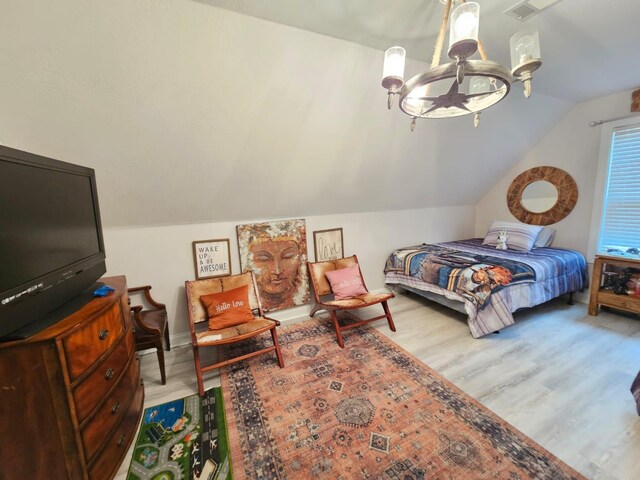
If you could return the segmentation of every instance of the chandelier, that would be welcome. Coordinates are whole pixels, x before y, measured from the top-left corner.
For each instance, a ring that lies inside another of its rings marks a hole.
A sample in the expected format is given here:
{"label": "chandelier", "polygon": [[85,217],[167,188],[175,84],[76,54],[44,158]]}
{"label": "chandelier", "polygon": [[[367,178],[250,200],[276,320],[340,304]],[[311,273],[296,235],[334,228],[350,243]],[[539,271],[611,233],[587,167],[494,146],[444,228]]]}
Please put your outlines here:
{"label": "chandelier", "polygon": [[[385,52],[382,85],[388,92],[387,107],[391,109],[394,94],[399,96],[399,108],[412,118],[410,130],[414,131],[417,118],[447,118],[474,114],[474,126],[478,127],[481,111],[497,103],[507,95],[514,81],[523,81],[525,97],[530,97],[532,90],[532,73],[541,66],[539,36],[536,30],[523,30],[512,36],[510,42],[511,70],[496,62],[488,60],[482,42],[478,39],[479,13],[480,7],[478,3],[459,0],[456,8],[452,10],[454,0],[439,0],[446,5],[430,68],[404,82],[405,49],[398,46],[391,47]],[[440,65],[444,39],[449,18],[451,16],[448,55],[452,62]],[[469,59],[479,50],[481,60]]]}

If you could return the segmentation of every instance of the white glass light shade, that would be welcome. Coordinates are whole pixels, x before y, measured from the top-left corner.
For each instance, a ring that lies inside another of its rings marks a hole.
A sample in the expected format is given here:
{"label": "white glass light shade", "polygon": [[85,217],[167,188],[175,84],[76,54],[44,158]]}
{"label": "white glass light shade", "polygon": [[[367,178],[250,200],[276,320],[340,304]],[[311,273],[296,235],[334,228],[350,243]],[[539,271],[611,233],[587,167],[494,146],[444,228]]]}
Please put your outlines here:
{"label": "white glass light shade", "polygon": [[470,82],[469,93],[472,94],[486,93],[488,94],[492,92],[491,84],[491,80],[489,77],[479,76],[474,76]]}
{"label": "white glass light shade", "polygon": [[539,35],[537,30],[527,29],[518,32],[512,36],[510,40],[511,60],[512,70],[516,70],[520,67],[532,61],[539,62],[541,58],[540,49]]}
{"label": "white glass light shade", "polygon": [[406,52],[404,48],[398,46],[394,46],[386,50],[384,59],[383,72],[382,86],[387,89],[394,88],[402,88],[404,73]]}
{"label": "white glass light shade", "polygon": [[461,3],[452,13],[451,18],[449,43],[450,48],[457,43],[464,40],[473,40],[477,42],[478,38],[479,18],[480,7],[478,3],[474,2]]}

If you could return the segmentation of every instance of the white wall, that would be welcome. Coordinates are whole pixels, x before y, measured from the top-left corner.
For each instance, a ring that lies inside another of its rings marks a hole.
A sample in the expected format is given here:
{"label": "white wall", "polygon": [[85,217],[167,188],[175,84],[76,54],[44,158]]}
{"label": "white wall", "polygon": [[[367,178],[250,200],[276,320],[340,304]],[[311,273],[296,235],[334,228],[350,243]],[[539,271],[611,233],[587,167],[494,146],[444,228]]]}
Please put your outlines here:
{"label": "white wall", "polygon": [[572,175],[578,186],[579,194],[576,207],[566,218],[551,226],[558,230],[554,242],[554,246],[576,249],[587,255],[598,160],[599,155],[601,127],[589,127],[589,121],[606,119],[628,114],[631,101],[631,91],[624,91],[616,94],[580,103],[574,106],[564,118],[550,131],[486,193],[476,205],[476,223],[475,232],[477,236],[484,236],[493,219],[500,220],[517,221],[509,212],[506,202],[507,190],[515,177],[531,167],[547,165],[560,168]]}
{"label": "white wall", "polygon": [[[388,112],[386,91],[380,85],[384,52],[357,44],[236,13],[193,0],[0,0],[0,142],[8,146],[96,168],[103,223],[106,227],[215,222],[418,208],[474,204],[512,162],[533,146],[538,138],[569,109],[569,102],[542,94],[525,101],[518,84],[510,96],[483,114],[481,128],[473,128],[472,117],[420,122],[415,132],[409,132],[410,119],[396,108]],[[407,77],[419,72],[425,65],[408,59]],[[260,201],[247,202],[248,193]]]}
{"label": "white wall", "polygon": [[[379,86],[383,53],[367,47],[234,13],[191,0],[61,0],[54,2],[25,0],[3,3],[0,27],[0,141],[5,145],[96,168],[110,274],[127,274],[130,284],[152,283],[158,297],[169,305],[174,333],[186,332],[182,283],[193,277],[192,240],[223,237],[232,238],[234,271],[238,271],[234,225],[255,220],[306,217],[308,231],[338,226],[345,228],[345,251],[359,253],[371,288],[381,288],[383,260],[392,248],[424,241],[428,242],[472,236],[475,224],[473,202],[567,110],[570,102],[539,94],[525,101],[518,86],[509,98],[484,113],[480,128],[474,129],[470,118],[421,122],[414,133],[409,132],[409,119],[397,110],[386,111],[386,92]],[[423,64],[408,60],[407,76],[417,73]]]}
{"label": "white wall", "polygon": [[[235,228],[238,222],[131,228],[107,228],[104,232],[107,255],[107,275],[126,275],[129,286],[150,284],[157,299],[167,304],[171,334],[179,342],[189,341],[184,285],[184,281],[195,279],[191,241],[215,238],[230,238],[232,270],[235,274],[240,272]],[[426,242],[434,242],[473,237],[474,206],[383,212],[344,214],[306,217],[308,258],[313,259],[313,230],[342,227],[345,255],[357,254],[369,289],[375,290],[384,288],[383,268],[388,254],[395,248]],[[275,318],[284,320],[308,314],[309,306],[269,313]]]}

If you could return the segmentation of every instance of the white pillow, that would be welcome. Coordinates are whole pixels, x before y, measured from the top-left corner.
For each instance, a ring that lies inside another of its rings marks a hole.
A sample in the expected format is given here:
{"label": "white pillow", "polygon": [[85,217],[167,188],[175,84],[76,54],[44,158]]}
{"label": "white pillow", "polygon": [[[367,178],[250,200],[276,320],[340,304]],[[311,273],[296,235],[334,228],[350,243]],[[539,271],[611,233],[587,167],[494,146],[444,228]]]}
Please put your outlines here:
{"label": "white pillow", "polygon": [[483,245],[489,245],[493,246],[497,245],[499,232],[503,230],[507,231],[508,238],[506,243],[508,249],[519,251],[530,251],[542,229],[542,226],[536,226],[519,223],[499,221],[494,221],[483,241]]}
{"label": "white pillow", "polygon": [[539,234],[534,243],[533,248],[547,247],[551,246],[554,239],[556,233],[556,229],[549,227],[543,227]]}

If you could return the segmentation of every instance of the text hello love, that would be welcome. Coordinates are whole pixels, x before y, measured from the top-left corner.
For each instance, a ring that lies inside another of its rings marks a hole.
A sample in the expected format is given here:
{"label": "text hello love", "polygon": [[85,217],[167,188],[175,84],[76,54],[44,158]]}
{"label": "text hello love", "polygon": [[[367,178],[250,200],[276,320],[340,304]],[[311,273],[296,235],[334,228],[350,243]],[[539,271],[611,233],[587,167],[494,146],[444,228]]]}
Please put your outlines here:
{"label": "text hello love", "polygon": [[238,301],[234,300],[230,303],[226,302],[222,302],[222,303],[216,306],[216,312],[219,313],[227,310],[231,308],[242,307],[245,305],[244,301],[242,300]]}

